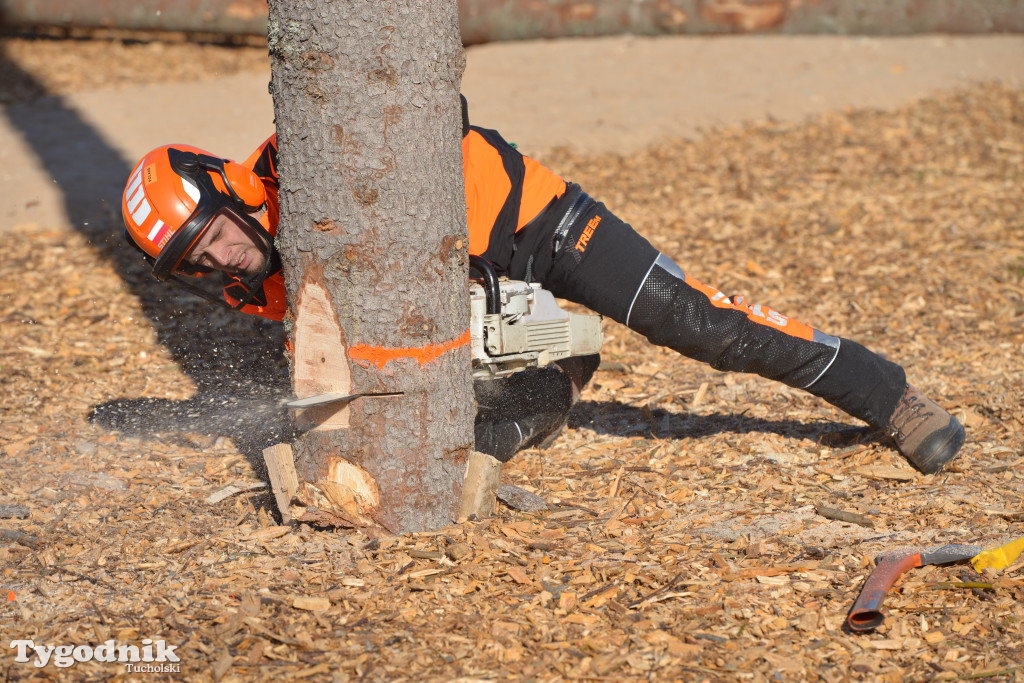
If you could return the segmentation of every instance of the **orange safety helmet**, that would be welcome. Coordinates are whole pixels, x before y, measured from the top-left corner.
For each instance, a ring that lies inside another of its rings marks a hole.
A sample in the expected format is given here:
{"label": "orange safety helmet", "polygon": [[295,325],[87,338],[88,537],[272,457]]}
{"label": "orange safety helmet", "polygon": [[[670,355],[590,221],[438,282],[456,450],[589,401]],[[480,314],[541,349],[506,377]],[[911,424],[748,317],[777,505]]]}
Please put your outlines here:
{"label": "orange safety helmet", "polygon": [[220,215],[227,215],[254,236],[266,253],[265,266],[261,273],[231,279],[243,284],[250,294],[232,308],[238,310],[248,304],[261,288],[264,279],[281,266],[273,245],[273,237],[254,214],[266,207],[267,195],[261,179],[247,167],[188,145],[176,144],[159,147],[145,155],[132,171],[122,197],[122,208],[126,240],[141,251],[152,267],[152,273],[159,281],[173,280],[207,299],[211,297],[180,279],[178,275],[201,277],[212,272],[210,268],[191,264],[186,259],[190,251],[198,242],[213,219]]}

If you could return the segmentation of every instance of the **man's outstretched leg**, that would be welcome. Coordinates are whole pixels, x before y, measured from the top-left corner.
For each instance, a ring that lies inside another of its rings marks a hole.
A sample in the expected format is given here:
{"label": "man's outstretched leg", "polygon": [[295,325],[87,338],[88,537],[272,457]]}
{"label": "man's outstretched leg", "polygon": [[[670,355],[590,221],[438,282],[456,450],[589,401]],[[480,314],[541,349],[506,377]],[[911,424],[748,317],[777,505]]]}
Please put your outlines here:
{"label": "man's outstretched leg", "polygon": [[882,358],[854,341],[824,334],[762,305],[749,305],[740,297],[729,297],[683,274],[671,260],[659,253],[627,315],[627,325],[660,346],[666,346],[723,370],[750,372],[805,390],[892,436],[901,453],[924,474],[936,472],[957,454],[964,442],[965,432],[957,420],[918,390],[907,385],[903,367]]}
{"label": "man's outstretched leg", "polygon": [[572,185],[564,197],[541,215],[535,225],[525,227],[509,272],[514,277],[534,277],[558,297],[575,301],[630,327],[653,342],[725,371],[750,372],[808,391],[893,437],[903,456],[925,473],[935,472],[954,457],[964,442],[964,431],[954,417],[907,384],[903,368],[881,357],[853,341],[825,334],[762,305],[750,305],[741,297],[731,297],[688,276],[677,265],[604,207]]}

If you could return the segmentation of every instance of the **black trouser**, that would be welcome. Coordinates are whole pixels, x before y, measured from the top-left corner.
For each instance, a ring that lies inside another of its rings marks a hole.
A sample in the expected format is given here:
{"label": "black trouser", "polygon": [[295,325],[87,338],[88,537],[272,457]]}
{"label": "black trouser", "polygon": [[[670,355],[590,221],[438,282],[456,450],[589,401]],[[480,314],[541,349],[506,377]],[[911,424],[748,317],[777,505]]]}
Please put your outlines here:
{"label": "black trouser", "polygon": [[553,365],[525,369],[503,378],[475,380],[474,387],[477,409],[475,424],[475,449],[506,462],[518,451],[537,446],[542,447],[558,434],[565,423],[578,391],[589,381],[601,361],[598,354],[557,361]]}
{"label": "black trouser", "polygon": [[656,343],[725,371],[751,372],[807,391],[875,427],[884,428],[906,386],[905,371],[898,365],[886,360],[853,341],[824,334],[761,305],[749,305],[740,297],[730,297],[684,274],[678,266],[604,206],[588,197],[575,185],[516,234],[516,248],[509,264],[494,264],[511,278],[537,281],[558,297],[579,303],[632,329]]}

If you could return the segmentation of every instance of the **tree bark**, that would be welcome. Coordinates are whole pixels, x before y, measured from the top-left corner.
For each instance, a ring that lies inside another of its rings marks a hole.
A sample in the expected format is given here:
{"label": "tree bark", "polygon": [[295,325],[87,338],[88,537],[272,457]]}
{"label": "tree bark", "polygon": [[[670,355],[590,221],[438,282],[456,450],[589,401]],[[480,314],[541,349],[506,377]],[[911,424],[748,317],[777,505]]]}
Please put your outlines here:
{"label": "tree bark", "polygon": [[289,310],[285,321],[292,346],[292,382],[299,398],[332,391],[354,394],[400,393],[301,411],[296,420],[307,430],[294,445],[297,475],[318,507],[331,506],[362,522],[376,523],[393,532],[434,529],[455,519],[466,458],[473,444],[473,400],[469,350],[468,238],[461,158],[460,80],[464,65],[455,0],[320,2],[313,0],[270,0],[269,41],[279,152],[281,222],[277,242],[283,260]]}

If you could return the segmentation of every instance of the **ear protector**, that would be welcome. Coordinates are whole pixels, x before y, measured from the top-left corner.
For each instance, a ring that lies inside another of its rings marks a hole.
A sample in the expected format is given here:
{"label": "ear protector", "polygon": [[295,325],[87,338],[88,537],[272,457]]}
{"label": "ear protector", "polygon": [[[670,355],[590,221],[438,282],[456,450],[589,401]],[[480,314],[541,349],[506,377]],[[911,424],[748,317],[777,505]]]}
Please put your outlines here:
{"label": "ear protector", "polygon": [[252,170],[234,161],[224,161],[218,169],[221,178],[225,182],[226,190],[239,207],[248,213],[252,213],[259,210],[266,203],[266,193],[265,188],[261,180]]}

